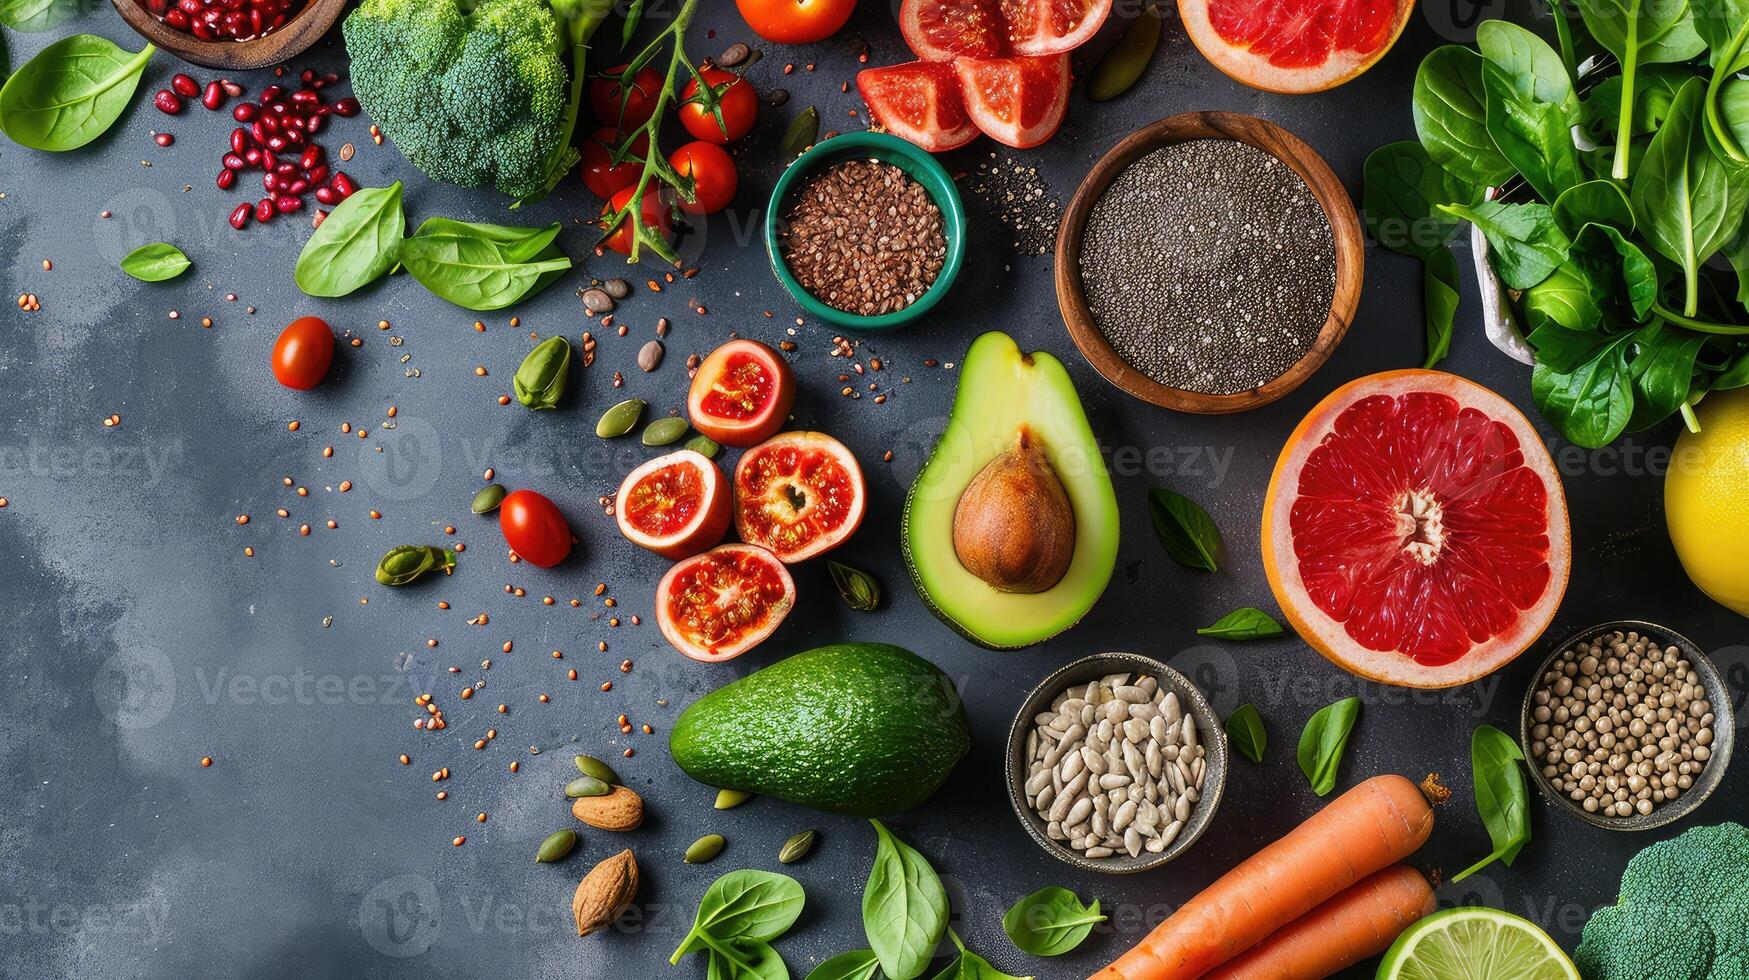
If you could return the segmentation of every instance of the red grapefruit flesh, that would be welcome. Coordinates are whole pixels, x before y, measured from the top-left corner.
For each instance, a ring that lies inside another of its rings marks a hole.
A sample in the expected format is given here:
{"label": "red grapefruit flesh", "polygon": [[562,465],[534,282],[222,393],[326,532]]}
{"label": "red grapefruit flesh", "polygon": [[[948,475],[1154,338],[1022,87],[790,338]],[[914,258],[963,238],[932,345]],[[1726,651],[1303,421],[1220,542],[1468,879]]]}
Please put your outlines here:
{"label": "red grapefruit flesh", "polygon": [[1177,0],[1180,16],[1192,41],[1217,68],[1240,82],[1269,92],[1304,93],[1330,89],[1361,74],[1389,50],[1406,25],[1415,0]]}
{"label": "red grapefruit flesh", "polygon": [[857,74],[857,87],[874,120],[892,134],[907,140],[930,152],[943,152],[965,146],[978,137],[979,129],[967,114],[957,75],[952,64],[943,62],[918,61],[864,70]]}
{"label": "red grapefruit flesh", "polygon": [[1112,9],[1112,0],[1001,0],[1002,13],[1007,25],[1009,46],[1014,54],[1040,56],[1066,53],[1094,37]]}
{"label": "red grapefruit flesh", "polygon": [[766,548],[787,564],[799,562],[837,547],[857,529],[863,516],[867,493],[862,471],[853,454],[838,440],[819,432],[786,432],[744,453],[734,469],[736,528],[742,541]]}
{"label": "red grapefruit flesh", "polygon": [[1002,143],[1017,148],[1029,148],[1047,141],[1058,130],[1066,111],[1071,80],[1068,54],[1051,56],[984,59],[961,57],[954,62],[968,114],[979,130]]}
{"label": "red grapefruit flesh", "polygon": [[720,469],[710,459],[695,451],[685,449],[650,460],[631,471],[622,483],[615,500],[616,521],[623,535],[635,544],[670,559],[689,557],[712,547],[721,541],[731,521],[731,491]]}
{"label": "red grapefruit flesh", "polygon": [[1486,388],[1442,371],[1401,370],[1359,378],[1329,395],[1302,420],[1279,457],[1265,502],[1262,532],[1265,572],[1284,614],[1307,643],[1350,672],[1389,684],[1420,688],[1445,688],[1474,681],[1511,661],[1539,637],[1557,610],[1568,581],[1571,547],[1566,502],[1553,460],[1531,424],[1509,402]]}
{"label": "red grapefruit flesh", "polygon": [[764,640],[779,626],[795,603],[795,585],[787,569],[769,551],[749,545],[727,544],[677,563],[659,582],[655,605],[658,625],[665,638],[686,657],[703,662],[722,662],[740,655]]}
{"label": "red grapefruit flesh", "polygon": [[753,446],[773,436],[785,422],[796,398],[796,384],[790,366],[775,350],[757,341],[737,339],[719,346],[701,363],[689,389],[688,410],[692,427],[720,444],[739,447]]}
{"label": "red grapefruit flesh", "polygon": [[1008,29],[996,0],[902,0],[899,13],[900,28],[908,46],[920,58],[927,61],[950,61],[957,56],[991,57],[1003,53],[1004,36]]}

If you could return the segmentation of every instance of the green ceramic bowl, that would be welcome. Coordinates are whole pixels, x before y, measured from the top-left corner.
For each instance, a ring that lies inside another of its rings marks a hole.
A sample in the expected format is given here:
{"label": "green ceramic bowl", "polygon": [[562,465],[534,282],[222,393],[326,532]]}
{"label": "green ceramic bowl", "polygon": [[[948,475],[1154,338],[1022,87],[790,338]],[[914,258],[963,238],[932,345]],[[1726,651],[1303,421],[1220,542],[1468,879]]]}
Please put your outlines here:
{"label": "green ceramic bowl", "polygon": [[[847,328],[868,331],[889,331],[916,319],[939,302],[952,285],[963,262],[966,218],[960,196],[948,172],[927,152],[900,138],[879,132],[857,132],[837,136],[816,145],[791,163],[778,180],[771,195],[765,222],[766,247],[774,273],[795,300],[811,316]],[[925,188],[942,213],[948,253],[942,269],[928,290],[911,305],[892,313],[876,316],[861,316],[836,309],[815,298],[795,279],[782,257],[780,226],[791,196],[806,180],[840,162],[854,158],[875,159],[899,167]]]}

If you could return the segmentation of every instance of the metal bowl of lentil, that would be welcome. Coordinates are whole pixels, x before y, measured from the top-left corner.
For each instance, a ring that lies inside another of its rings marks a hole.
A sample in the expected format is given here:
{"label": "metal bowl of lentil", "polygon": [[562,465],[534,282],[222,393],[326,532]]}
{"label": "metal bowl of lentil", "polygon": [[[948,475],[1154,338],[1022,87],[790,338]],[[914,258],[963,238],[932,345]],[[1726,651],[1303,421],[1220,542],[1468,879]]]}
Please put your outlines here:
{"label": "metal bowl of lentil", "polygon": [[[1640,621],[1615,621],[1579,631],[1553,647],[1533,676],[1522,705],[1520,744],[1538,789],[1550,802],[1592,825],[1614,831],[1641,831],[1657,828],[1681,819],[1702,804],[1720,784],[1728,768],[1734,742],[1734,718],[1730,689],[1710,658],[1693,641],[1661,625]],[[1618,632],[1625,634],[1637,633],[1661,648],[1675,647],[1697,677],[1714,718],[1708,758],[1698,778],[1675,799],[1654,807],[1650,812],[1621,817],[1588,811],[1567,793],[1557,788],[1543,771],[1546,760],[1538,759],[1532,748],[1538,740],[1533,737],[1538,692],[1543,689],[1543,678],[1556,666],[1564,652]]]}
{"label": "metal bowl of lentil", "polygon": [[[1171,861],[1192,847],[1213,822],[1223,796],[1229,756],[1226,734],[1219,715],[1196,686],[1162,661],[1136,653],[1110,652],[1088,656],[1061,667],[1039,683],[1024,700],[1012,724],[1008,741],[1006,775],[1011,805],[1024,830],[1043,850],[1078,869],[1107,874],[1128,874],[1154,869]],[[1106,857],[1091,857],[1050,836],[1050,826],[1028,802],[1027,785],[1032,762],[1027,758],[1028,738],[1039,714],[1050,711],[1058,695],[1114,674],[1125,674],[1154,678],[1160,690],[1176,694],[1186,718],[1192,719],[1206,759],[1201,792],[1176,836],[1158,854],[1144,850],[1135,857],[1121,850]]]}
{"label": "metal bowl of lentil", "polygon": [[[951,176],[929,153],[901,138],[878,132],[856,132],[836,136],[812,146],[785,169],[772,191],[765,222],[766,249],[775,275],[804,311],[813,317],[851,329],[877,332],[895,329],[914,320],[938,303],[950,288],[963,262],[965,242],[965,210]],[[927,288],[906,306],[884,314],[865,316],[839,309],[812,295],[793,272],[784,254],[789,216],[795,199],[813,178],[836,166],[852,160],[871,160],[897,167],[924,189],[939,211],[945,250],[941,266]]]}
{"label": "metal bowl of lentil", "polygon": [[[1094,165],[1065,210],[1057,238],[1055,281],[1061,315],[1080,352],[1107,381],[1136,398],[1170,409],[1199,414],[1226,414],[1254,409],[1281,398],[1299,386],[1326,361],[1345,334],[1359,302],[1364,264],[1364,243],[1359,219],[1346,190],[1317,153],[1287,130],[1265,120],[1241,114],[1218,112],[1191,112],[1168,117],[1141,128],[1117,144]],[[1329,312],[1301,355],[1279,374],[1248,390],[1214,394],[1165,385],[1126,360],[1101,329],[1089,301],[1082,273],[1083,242],[1096,206],[1117,177],[1149,153],[1175,144],[1206,139],[1238,141],[1260,150],[1289,167],[1310,190],[1329,225],[1334,253],[1334,287]]]}

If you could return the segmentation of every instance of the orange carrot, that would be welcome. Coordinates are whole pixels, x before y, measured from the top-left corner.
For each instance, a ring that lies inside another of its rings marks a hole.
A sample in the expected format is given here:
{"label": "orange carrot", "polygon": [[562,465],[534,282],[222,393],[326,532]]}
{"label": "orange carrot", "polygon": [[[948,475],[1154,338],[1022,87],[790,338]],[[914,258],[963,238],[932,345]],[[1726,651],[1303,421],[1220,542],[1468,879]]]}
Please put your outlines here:
{"label": "orange carrot", "polygon": [[1433,814],[1416,784],[1400,776],[1385,775],[1362,782],[1215,882],[1154,929],[1141,943],[1094,976],[1093,980],[1191,980],[1230,960],[1361,879],[1411,855],[1431,833]]}
{"label": "orange carrot", "polygon": [[1204,975],[1200,980],[1321,980],[1355,963],[1386,950],[1406,928],[1435,909],[1436,903],[1432,889],[1422,873],[1406,865],[1398,864],[1367,877],[1276,932],[1235,959]]}

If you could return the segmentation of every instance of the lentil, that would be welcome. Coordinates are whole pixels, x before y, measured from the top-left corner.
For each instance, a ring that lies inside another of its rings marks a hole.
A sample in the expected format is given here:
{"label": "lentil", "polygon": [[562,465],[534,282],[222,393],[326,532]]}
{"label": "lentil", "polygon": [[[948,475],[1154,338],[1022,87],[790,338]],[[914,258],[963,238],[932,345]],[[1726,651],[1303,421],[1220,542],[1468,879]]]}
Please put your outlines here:
{"label": "lentil", "polygon": [[865,316],[887,314],[908,307],[927,291],[944,266],[947,248],[941,211],[925,189],[896,166],[872,160],[848,160],[814,177],[800,190],[788,213],[782,244],[784,261],[804,289],[833,308]]}

